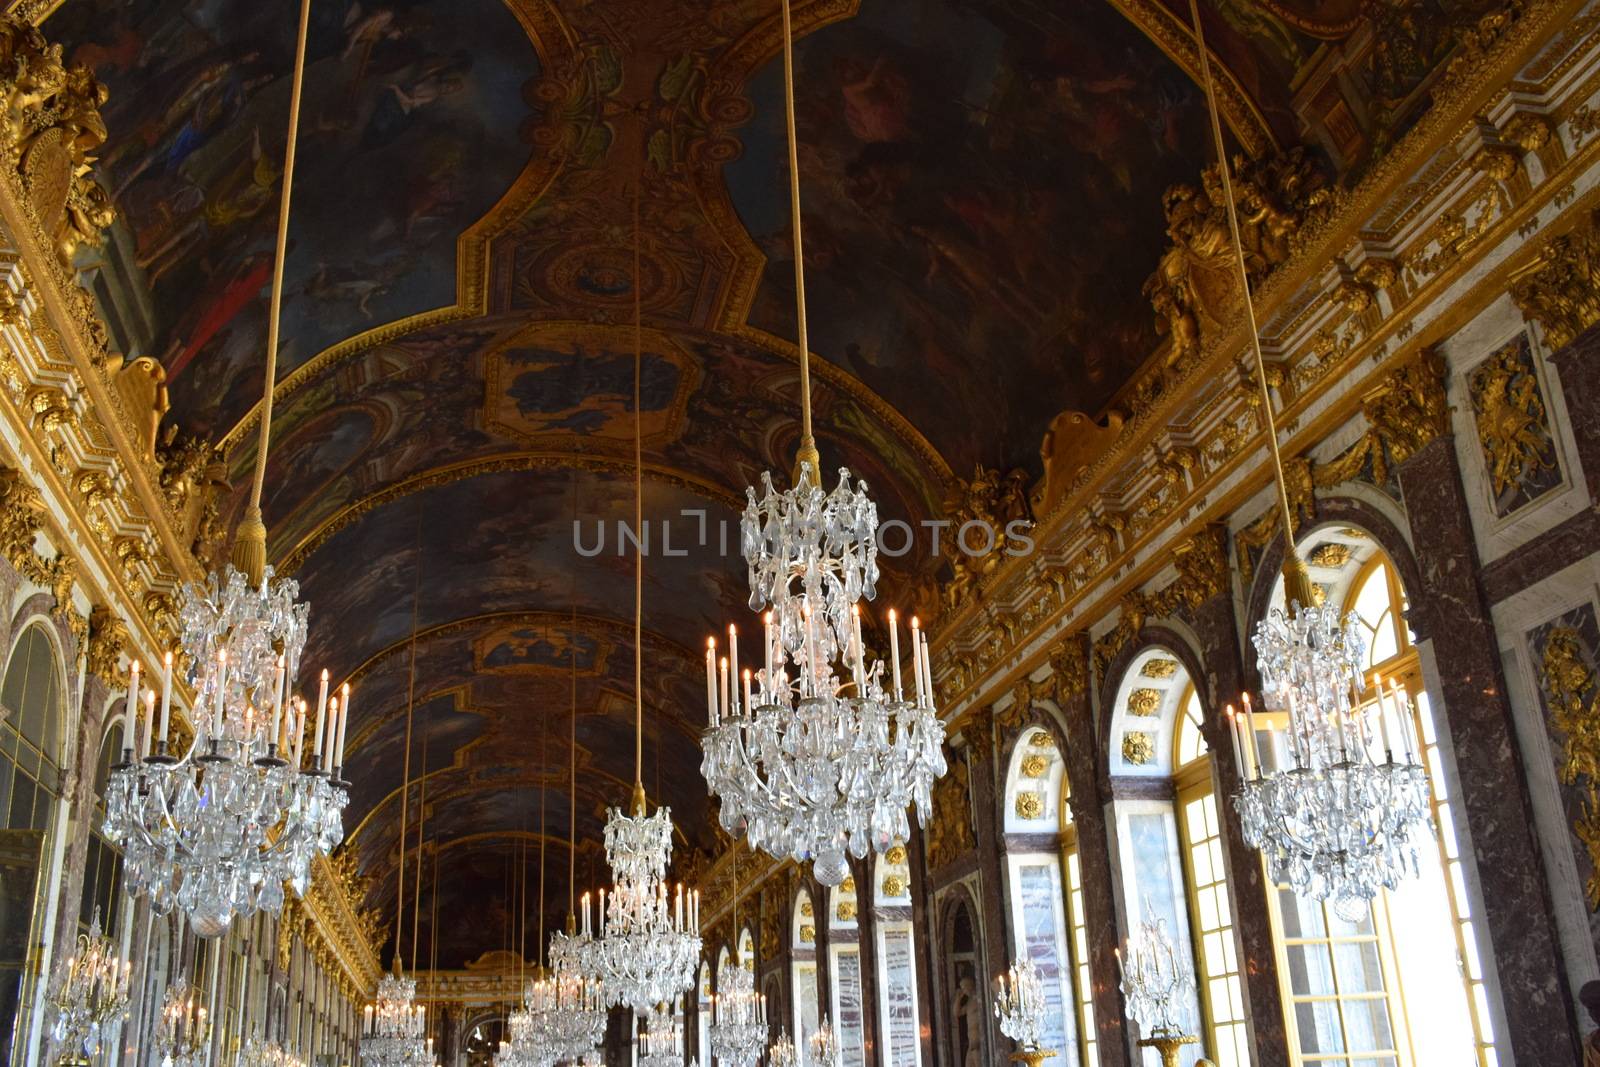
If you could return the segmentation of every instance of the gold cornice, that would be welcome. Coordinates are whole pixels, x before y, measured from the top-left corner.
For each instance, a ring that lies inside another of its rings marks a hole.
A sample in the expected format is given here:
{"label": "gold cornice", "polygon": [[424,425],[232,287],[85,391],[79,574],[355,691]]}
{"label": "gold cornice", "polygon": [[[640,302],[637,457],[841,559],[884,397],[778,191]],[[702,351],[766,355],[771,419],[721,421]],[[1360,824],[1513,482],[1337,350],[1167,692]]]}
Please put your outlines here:
{"label": "gold cornice", "polygon": [[[1408,184],[1412,173],[1459,136],[1462,122],[1479,112],[1544,41],[1553,22],[1563,26],[1584,0],[1547,0],[1531,5],[1516,27],[1481,63],[1482,76],[1468,81],[1459,77],[1441,83],[1439,101],[1354,192],[1344,197],[1316,238],[1309,241],[1256,293],[1262,322],[1293,301],[1353,245],[1367,219]],[[1208,343],[1204,355],[1172,382],[1148,408],[1127,421],[1119,438],[1079,479],[1050,514],[1042,516],[1034,538],[1041,544],[1061,544],[1068,527],[1082,520],[1125,464],[1149,451],[1156,437],[1178,421],[1178,410],[1204,382],[1226,380],[1229,367],[1247,342],[1240,322],[1232,330]],[[1338,369],[1354,367],[1372,354],[1378,339],[1403,330],[1413,310],[1426,304],[1422,292],[1434,296],[1495,244],[1494,236],[1512,232],[1561,186],[1562,180],[1553,176],[1475,242],[1469,252],[1410,292],[1406,303],[1385,318],[1381,328],[1345,356],[1338,366],[1318,375],[1322,383],[1338,378]],[[1017,580],[1034,562],[1010,558],[982,583],[982,592],[990,593]],[[935,644],[980,618],[982,595],[965,611],[942,620]],[[1292,425],[1321,390],[1293,397],[1278,417],[1281,425]],[[1180,508],[1204,498],[1199,491],[1190,493]],[[1580,158],[1575,156],[1562,171],[1572,173]],[[1229,469],[1243,461],[1244,453],[1236,453]],[[1141,377],[1160,370],[1147,363]],[[1439,325],[1434,323],[1426,333],[1431,337]]]}
{"label": "gold cornice", "polygon": [[[1600,139],[1595,140],[1493,225],[1467,252],[1413,291],[1374,330],[1319,373],[1312,387],[1292,397],[1278,414],[1279,426],[1292,428],[1279,439],[1284,456],[1303,456],[1333,431],[1360,413],[1365,395],[1382,380],[1452,334],[1506,292],[1506,278],[1534,260],[1544,243],[1530,240],[1505,258],[1494,273],[1479,279],[1452,301],[1447,311],[1421,327],[1413,327],[1413,316],[1466,276],[1490,251],[1525,227],[1544,207],[1561,201],[1571,175],[1600,164]],[[1175,545],[1207,524],[1221,521],[1272,481],[1269,468],[1256,453],[1263,439],[1257,431],[1187,493],[1170,502],[1166,515],[1190,515],[1190,521],[1178,527],[1153,523],[1141,536],[1128,540],[1119,554],[1107,559],[1102,572],[1122,575],[1111,587],[1099,592],[1076,591],[1063,597],[1008,643],[1011,650],[1038,640],[1068,617],[1089,618],[1135,592],[1162,570],[1169,560],[1158,552],[1138,564],[1133,563],[1167,533]],[[979,691],[1000,693],[1044,664],[1048,652],[1042,651],[995,675],[981,670],[958,689],[940,695],[953,704]],[[981,605],[946,621],[933,639],[943,658],[961,654],[952,643],[962,634],[999,628],[984,617],[991,609]],[[1561,213],[1540,229],[1554,233],[1567,229],[1600,205],[1600,185],[1567,204]],[[984,581],[980,605],[1027,577],[1014,561]],[[1077,543],[1063,532],[1068,523],[1058,521],[1037,536],[1041,545]],[[1331,403],[1325,399],[1330,385],[1356,381]],[[1091,484],[1096,494],[1105,490],[1111,475],[1105,472]],[[1226,494],[1212,496],[1218,486],[1232,484]],[[1247,476],[1238,477],[1244,467],[1254,467]],[[1371,370],[1356,379],[1363,366]]]}
{"label": "gold cornice", "polygon": [[[592,472],[632,475],[634,468],[630,458],[585,452],[583,451],[514,451],[470,459],[421,471],[351,502],[327,518],[278,559],[277,568],[284,573],[294,573],[330,538],[376,508],[421,491],[484,475],[541,470],[555,470],[573,467]],[[644,471],[650,479],[695,493],[737,512],[743,507],[743,498],[728,488],[688,474],[670,465],[646,463]]]}
{"label": "gold cornice", "polygon": [[336,869],[326,856],[318,856],[314,862],[312,884],[304,899],[298,903],[310,919],[315,931],[307,931],[308,940],[319,940],[337,963],[345,978],[361,995],[370,996],[374,992],[382,972],[376,949],[365,937],[357,905],[350,900]]}

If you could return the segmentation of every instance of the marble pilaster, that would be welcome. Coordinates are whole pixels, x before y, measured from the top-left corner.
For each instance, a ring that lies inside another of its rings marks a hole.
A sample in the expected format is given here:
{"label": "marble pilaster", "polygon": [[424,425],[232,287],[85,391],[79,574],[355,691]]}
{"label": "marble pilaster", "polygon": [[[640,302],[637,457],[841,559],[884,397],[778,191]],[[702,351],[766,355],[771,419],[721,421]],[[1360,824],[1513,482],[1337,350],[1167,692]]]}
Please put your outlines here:
{"label": "marble pilaster", "polygon": [[1591,327],[1550,358],[1557,372],[1590,501],[1592,507],[1600,506],[1600,324]]}
{"label": "marble pilaster", "polygon": [[1438,670],[1443,704],[1459,778],[1459,811],[1467,825],[1483,890],[1484,922],[1494,953],[1508,1031],[1503,1036],[1517,1063],[1556,1064],[1579,1060],[1571,1007],[1532,810],[1489,609],[1479,579],[1480,570],[1466,498],[1451,437],[1440,434],[1397,467],[1422,583],[1411,610],[1423,612]]}

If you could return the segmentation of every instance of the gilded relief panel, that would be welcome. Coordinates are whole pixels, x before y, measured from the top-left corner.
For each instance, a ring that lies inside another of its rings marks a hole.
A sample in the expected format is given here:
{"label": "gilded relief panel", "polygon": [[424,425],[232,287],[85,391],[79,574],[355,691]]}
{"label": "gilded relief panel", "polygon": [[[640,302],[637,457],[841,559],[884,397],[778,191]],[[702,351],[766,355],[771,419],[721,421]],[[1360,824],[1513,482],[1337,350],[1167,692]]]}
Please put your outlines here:
{"label": "gilded relief panel", "polygon": [[1600,945],[1600,625],[1592,604],[1586,604],[1532,630],[1528,636],[1529,650],[1535,671],[1578,873],[1583,882],[1593,938]]}
{"label": "gilded relief panel", "polygon": [[1563,483],[1544,393],[1538,376],[1527,332],[1523,332],[1469,372],[1467,379],[1480,448],[1491,495],[1490,504],[1496,517],[1502,518],[1530,504]]}

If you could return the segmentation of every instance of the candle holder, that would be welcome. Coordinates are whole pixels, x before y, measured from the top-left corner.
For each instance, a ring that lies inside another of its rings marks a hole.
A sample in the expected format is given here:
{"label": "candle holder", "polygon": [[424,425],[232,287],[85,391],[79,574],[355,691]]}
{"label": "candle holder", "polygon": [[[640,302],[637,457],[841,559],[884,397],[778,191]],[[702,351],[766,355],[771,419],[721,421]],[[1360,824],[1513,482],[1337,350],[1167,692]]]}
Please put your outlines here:
{"label": "candle holder", "polygon": [[1014,1040],[1018,1047],[1011,1057],[1012,1061],[1036,1067],[1045,1059],[1056,1056],[1056,1050],[1040,1048],[1039,1039],[1045,1004],[1042,982],[1031,957],[1013,962],[1007,973],[996,977],[994,1013],[1004,1034]]}
{"label": "candle holder", "polygon": [[50,1001],[54,1016],[50,1036],[59,1050],[57,1065],[87,1064],[100,1051],[108,1030],[122,1018],[128,1001],[131,964],[117,957],[114,943],[102,933],[98,906],[96,907],[88,934],[79,934],[76,954],[68,959]]}
{"label": "candle holder", "polygon": [[808,1039],[809,1060],[812,1067],[831,1067],[838,1062],[839,1048],[838,1041],[828,1016],[824,1015],[818,1028]]}
{"label": "candle holder", "polygon": [[1147,902],[1145,919],[1128,940],[1126,959],[1118,952],[1122,973],[1121,987],[1129,1013],[1145,1035],[1138,1043],[1139,1047],[1156,1048],[1162,1059],[1163,1067],[1177,1067],[1179,1050],[1185,1045],[1197,1043],[1198,1038],[1185,1032],[1188,995],[1194,991],[1194,982],[1186,961],[1180,959],[1164,919],[1156,919]]}
{"label": "candle holder", "polygon": [[192,989],[184,978],[180,978],[166,989],[154,1044],[161,1062],[172,1067],[200,1067],[205,1061],[211,1030],[207,1009],[201,1004],[198,992]]}
{"label": "candle holder", "polygon": [[782,1029],[778,1038],[769,1049],[768,1058],[769,1067],[798,1067],[798,1059],[796,1049],[787,1031]]}

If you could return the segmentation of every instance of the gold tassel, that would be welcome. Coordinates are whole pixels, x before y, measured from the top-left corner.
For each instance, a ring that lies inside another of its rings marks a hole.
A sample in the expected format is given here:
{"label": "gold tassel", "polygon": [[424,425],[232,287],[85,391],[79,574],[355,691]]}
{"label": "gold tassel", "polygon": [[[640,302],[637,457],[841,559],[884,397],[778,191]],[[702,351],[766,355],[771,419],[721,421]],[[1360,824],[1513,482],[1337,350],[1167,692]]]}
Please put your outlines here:
{"label": "gold tassel", "polygon": [[[804,438],[797,450],[795,465],[792,476],[793,483],[797,486],[802,482],[802,478],[815,488],[821,488],[820,465],[820,454],[813,438]],[[803,473],[802,464],[809,464]]]}
{"label": "gold tassel", "polygon": [[251,587],[258,587],[262,582],[266,560],[266,531],[261,510],[257,508],[248,508],[237,529],[232,552],[232,565],[245,575]]}
{"label": "gold tassel", "polygon": [[1296,602],[1303,608],[1309,608],[1317,605],[1307,570],[1298,553],[1291,548],[1284,561],[1282,568],[1282,574],[1285,585],[1285,606]]}

